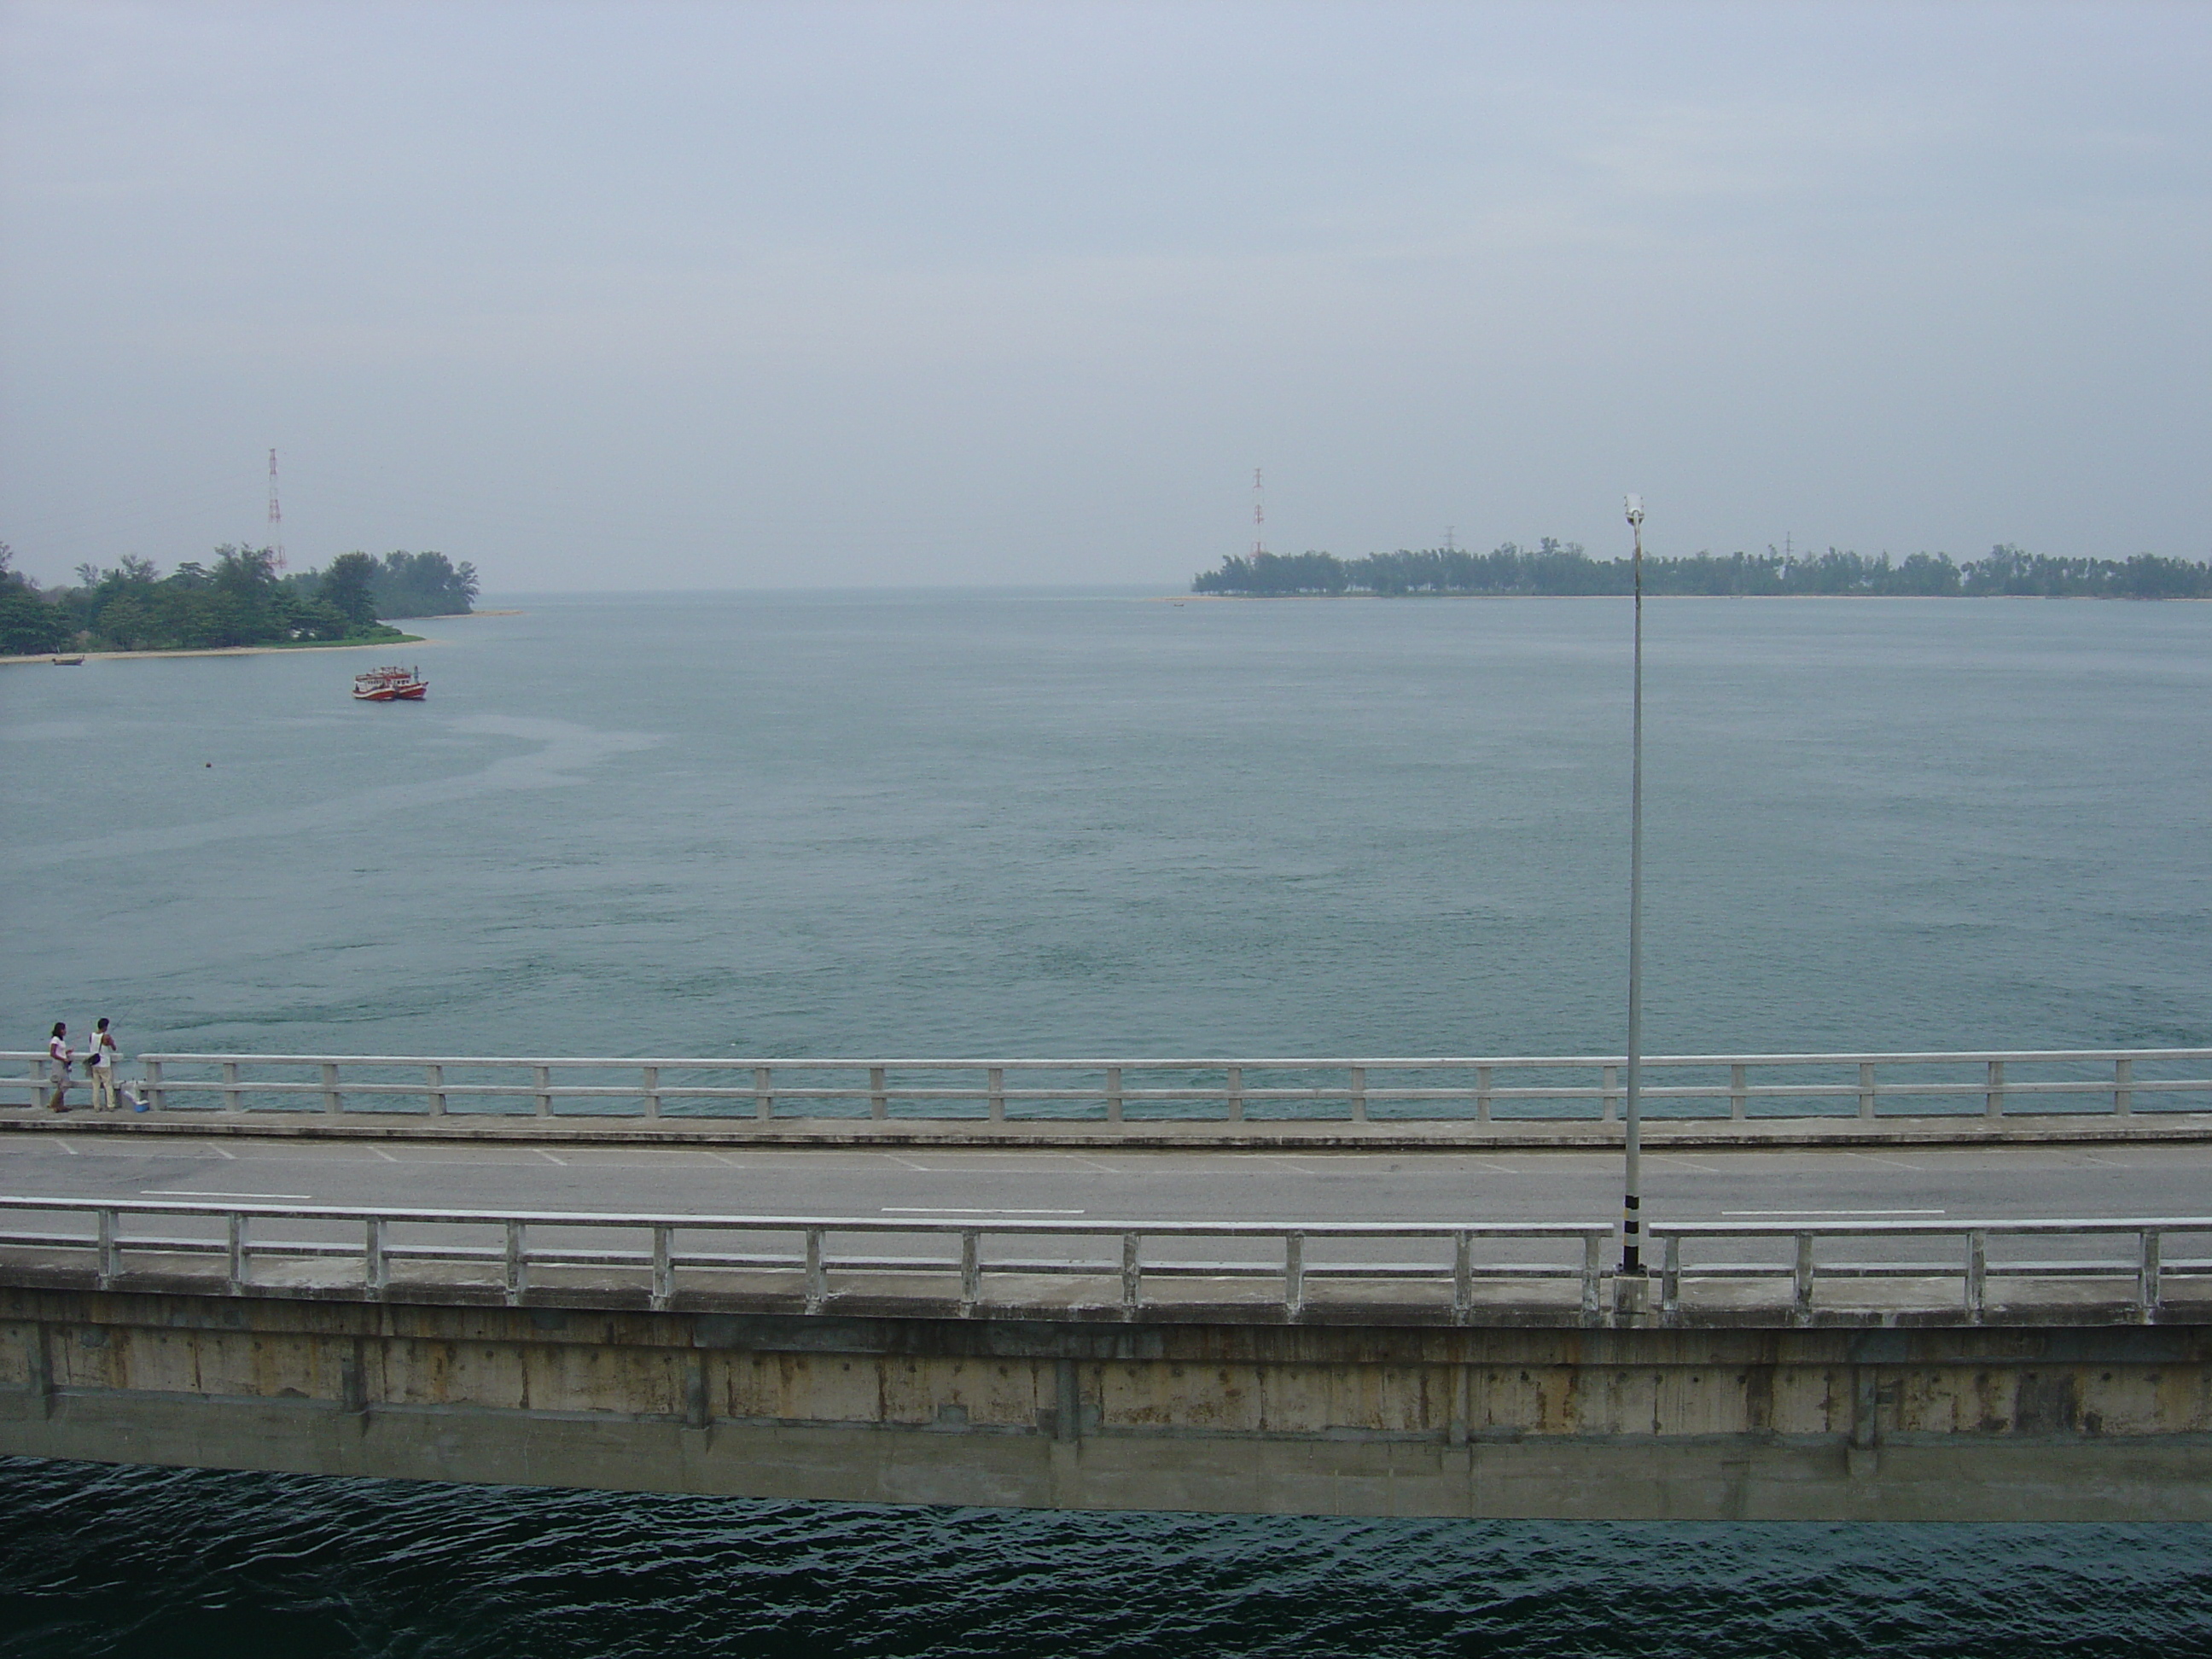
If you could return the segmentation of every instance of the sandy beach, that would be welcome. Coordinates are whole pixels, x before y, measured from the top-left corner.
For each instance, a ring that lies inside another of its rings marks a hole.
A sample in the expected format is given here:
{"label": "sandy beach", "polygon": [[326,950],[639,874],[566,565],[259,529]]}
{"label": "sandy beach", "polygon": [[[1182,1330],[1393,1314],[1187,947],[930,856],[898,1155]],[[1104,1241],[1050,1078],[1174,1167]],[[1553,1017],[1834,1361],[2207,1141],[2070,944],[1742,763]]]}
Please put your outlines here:
{"label": "sandy beach", "polygon": [[[304,642],[234,647],[137,651],[64,651],[20,655],[0,655],[0,665],[52,664],[56,657],[82,657],[86,662],[97,661],[233,656],[308,651],[380,651],[402,645],[438,644],[441,641],[424,636],[405,635],[400,640],[377,641]],[[467,620],[474,617],[507,617],[526,614],[521,609],[492,609],[418,619],[441,622]]]}
{"label": "sandy beach", "polygon": [[66,651],[0,657],[0,665],[52,664],[57,657],[82,657],[86,662],[248,655],[314,651],[386,651],[401,645],[414,646],[439,641],[410,635],[396,641],[323,642],[147,651]]}

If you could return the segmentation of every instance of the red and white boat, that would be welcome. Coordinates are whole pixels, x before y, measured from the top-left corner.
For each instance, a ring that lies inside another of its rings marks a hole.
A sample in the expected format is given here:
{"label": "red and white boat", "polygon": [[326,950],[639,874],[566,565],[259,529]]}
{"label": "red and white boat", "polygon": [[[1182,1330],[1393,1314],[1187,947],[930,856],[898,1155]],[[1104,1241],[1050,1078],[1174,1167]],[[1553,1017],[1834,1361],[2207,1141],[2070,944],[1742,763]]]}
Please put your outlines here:
{"label": "red and white boat", "polygon": [[387,665],[356,676],[352,696],[356,700],[370,702],[421,701],[426,697],[428,686],[416,670]]}

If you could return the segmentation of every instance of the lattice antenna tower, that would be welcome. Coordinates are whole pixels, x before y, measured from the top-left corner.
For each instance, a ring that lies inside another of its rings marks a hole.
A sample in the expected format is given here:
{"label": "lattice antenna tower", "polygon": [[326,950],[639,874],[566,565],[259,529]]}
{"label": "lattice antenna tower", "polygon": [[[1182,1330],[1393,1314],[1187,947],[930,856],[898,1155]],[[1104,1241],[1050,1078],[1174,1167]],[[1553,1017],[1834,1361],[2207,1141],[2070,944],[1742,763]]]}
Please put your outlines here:
{"label": "lattice antenna tower", "polygon": [[276,569],[282,570],[288,567],[283,544],[282,517],[279,498],[277,455],[273,447],[269,453],[268,528],[269,544],[274,550]]}
{"label": "lattice antenna tower", "polygon": [[1252,556],[1255,560],[1265,554],[1264,539],[1264,501],[1262,470],[1256,466],[1254,470],[1254,487],[1255,495],[1254,509],[1255,537]]}

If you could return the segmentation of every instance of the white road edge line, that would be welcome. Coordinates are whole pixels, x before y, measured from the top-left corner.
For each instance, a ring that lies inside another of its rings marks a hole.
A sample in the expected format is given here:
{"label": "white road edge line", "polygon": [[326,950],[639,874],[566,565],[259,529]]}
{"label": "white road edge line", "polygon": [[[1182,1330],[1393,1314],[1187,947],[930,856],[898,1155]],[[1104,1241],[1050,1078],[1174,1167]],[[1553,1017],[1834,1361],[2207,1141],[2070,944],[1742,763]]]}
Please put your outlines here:
{"label": "white road edge line", "polygon": [[1045,1216],[1079,1216],[1086,1213],[1085,1210],[1052,1208],[968,1208],[931,1206],[883,1206],[880,1212],[886,1214],[969,1215],[983,1216],[1017,1215]]}
{"label": "white road edge line", "polygon": [[1722,1212],[1723,1217],[1754,1218],[1821,1218],[1940,1216],[1948,1212],[1945,1209],[1911,1208],[1905,1209],[1769,1210],[1740,1210]]}
{"label": "white road edge line", "polygon": [[258,1200],[307,1200],[313,1198],[312,1194],[284,1193],[253,1193],[185,1189],[141,1189],[142,1195],[199,1197]]}

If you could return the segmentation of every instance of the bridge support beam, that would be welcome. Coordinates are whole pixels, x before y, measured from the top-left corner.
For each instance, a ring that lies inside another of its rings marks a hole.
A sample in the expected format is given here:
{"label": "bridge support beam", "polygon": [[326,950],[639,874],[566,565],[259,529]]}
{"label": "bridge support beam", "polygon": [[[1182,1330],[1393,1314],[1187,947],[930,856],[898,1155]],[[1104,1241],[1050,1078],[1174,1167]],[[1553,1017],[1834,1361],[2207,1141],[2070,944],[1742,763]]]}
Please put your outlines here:
{"label": "bridge support beam", "polygon": [[0,1286],[0,1452],[99,1461],[853,1502],[1366,1515],[1751,1520],[2212,1520],[2212,1327],[2142,1325],[1633,1329],[881,1316],[396,1303],[261,1294],[227,1297]]}

